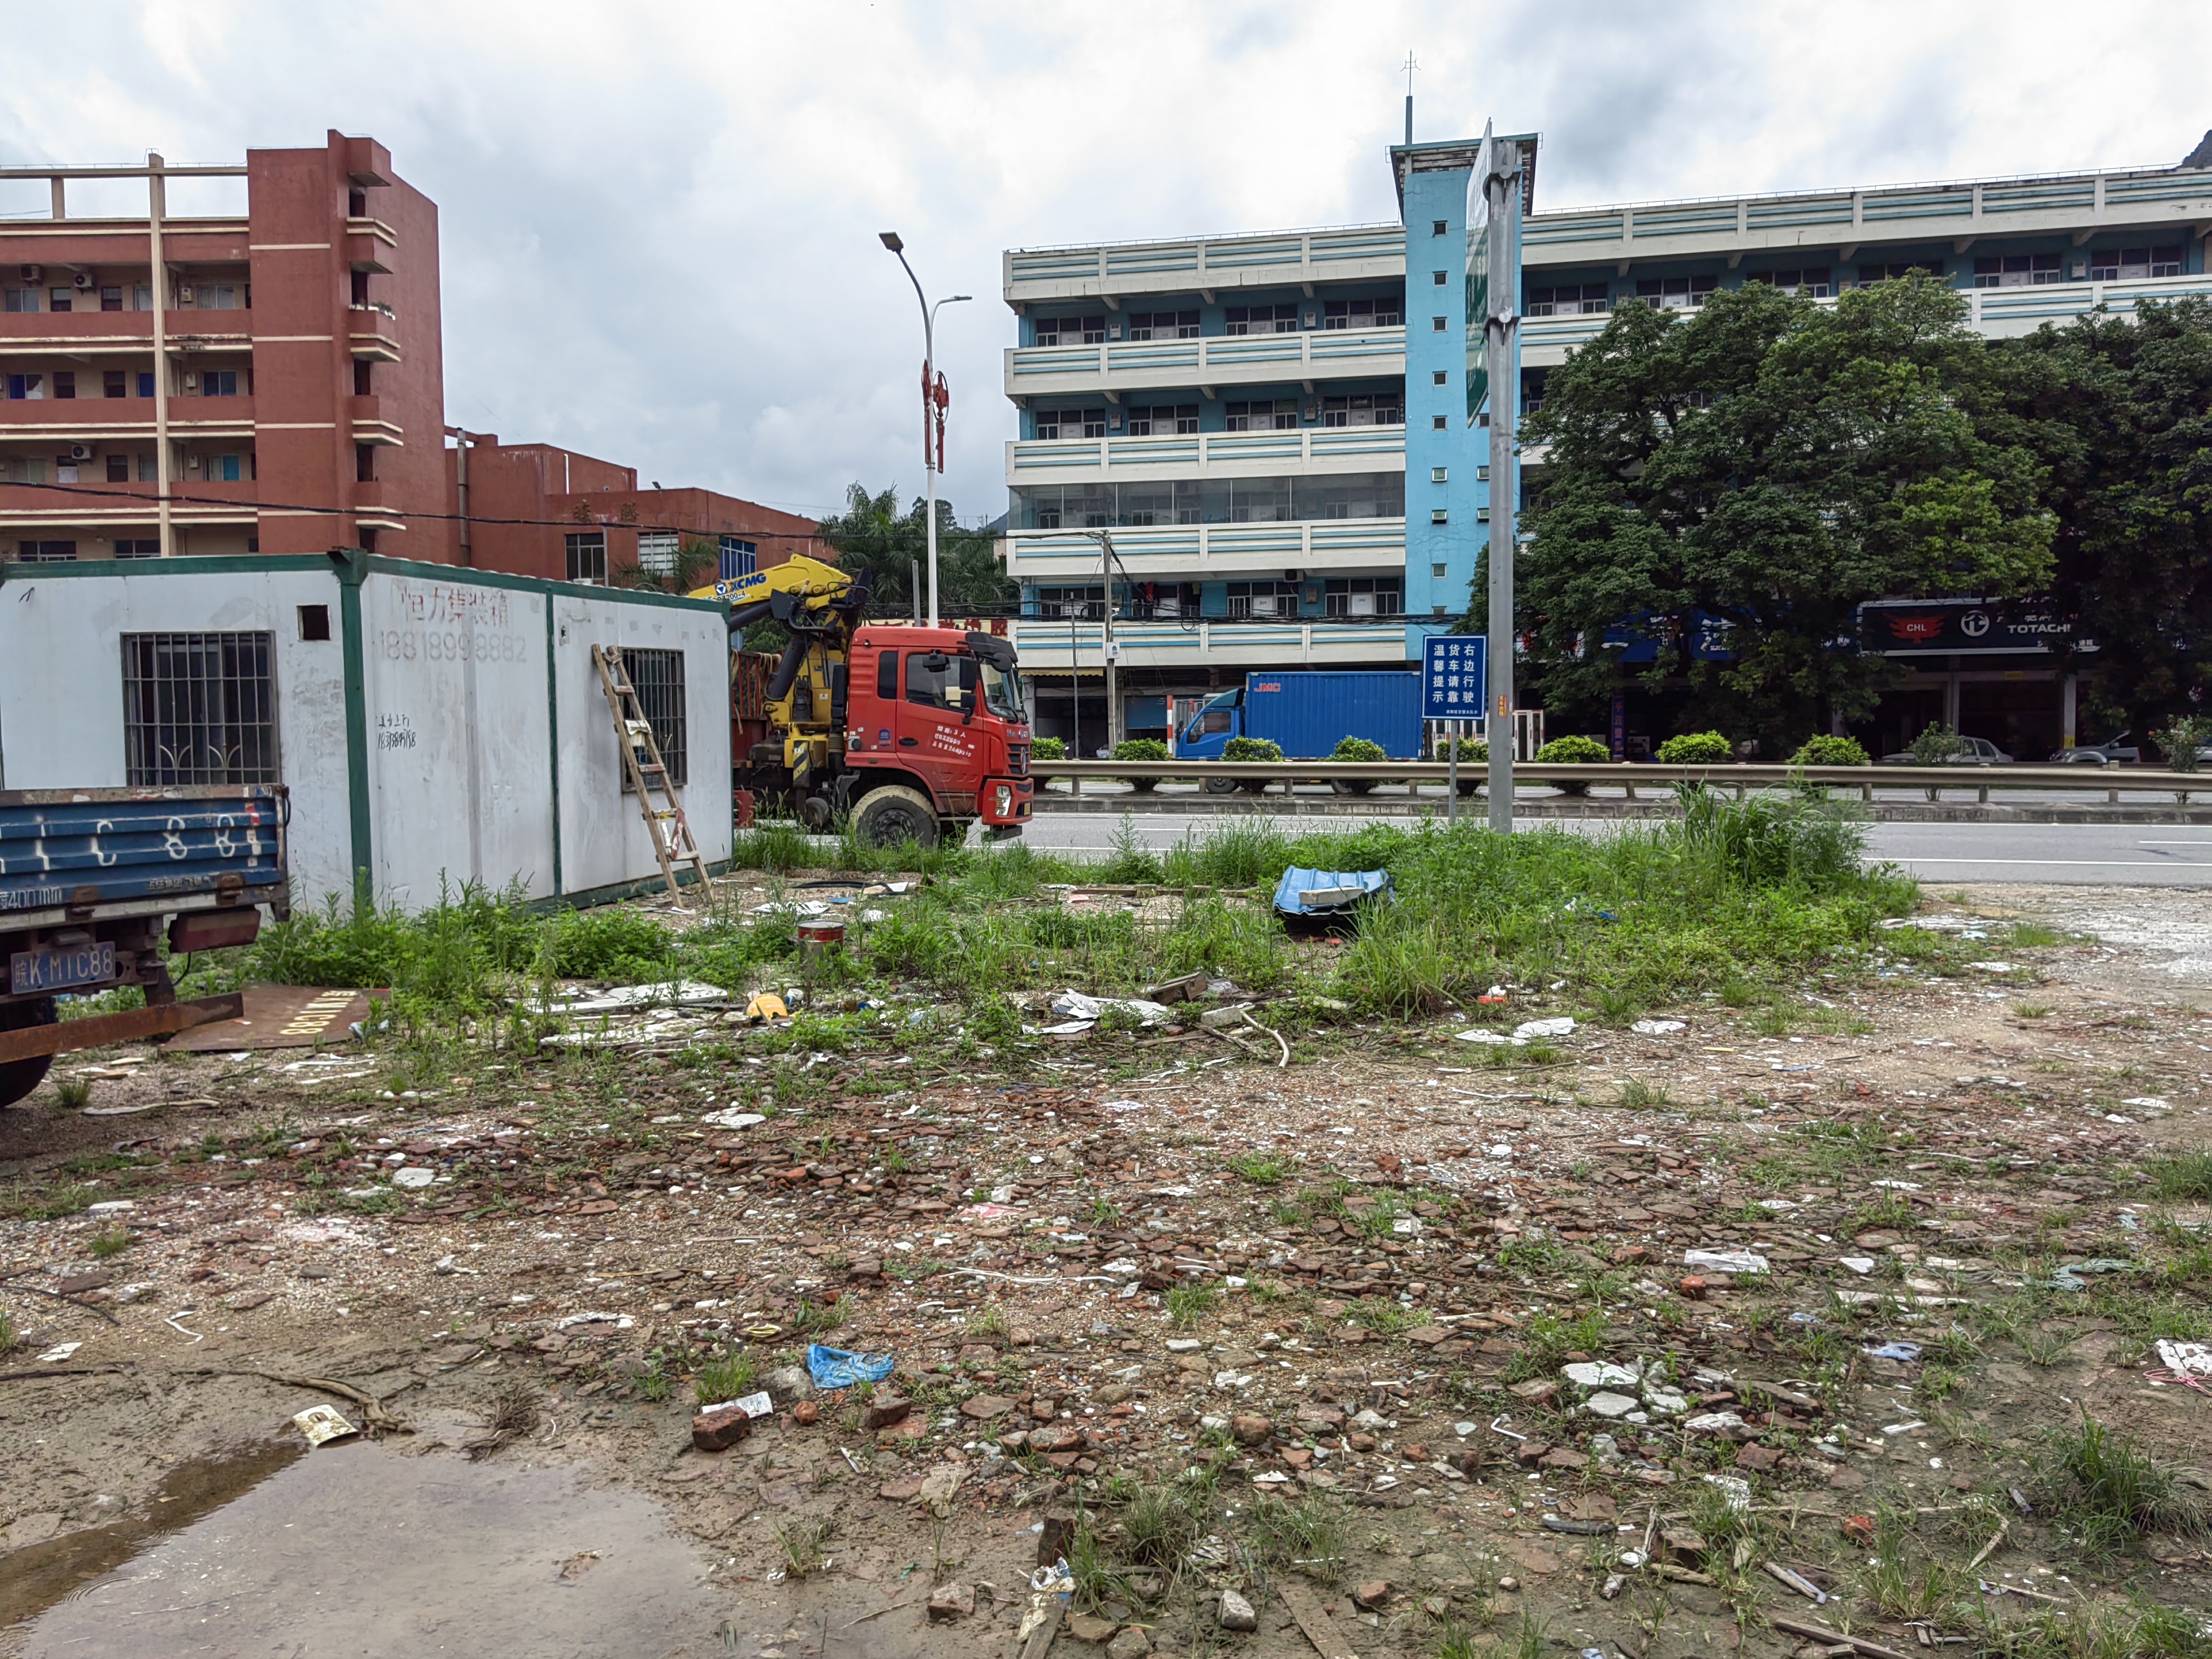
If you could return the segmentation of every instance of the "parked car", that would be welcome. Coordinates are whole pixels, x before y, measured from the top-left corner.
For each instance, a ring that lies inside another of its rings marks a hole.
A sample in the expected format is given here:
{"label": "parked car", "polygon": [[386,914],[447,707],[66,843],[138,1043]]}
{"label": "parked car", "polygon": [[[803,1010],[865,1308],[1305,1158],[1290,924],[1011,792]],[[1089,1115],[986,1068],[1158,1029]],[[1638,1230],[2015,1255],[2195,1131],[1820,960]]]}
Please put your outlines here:
{"label": "parked car", "polygon": [[2124,731],[2103,743],[2097,744],[2079,744],[2056,751],[2051,757],[2051,763],[2106,765],[2120,763],[2136,763],[2140,758],[2140,750],[2129,732]]}
{"label": "parked car", "polygon": [[[1959,746],[1940,763],[1957,765],[1993,765],[2014,763],[2015,757],[1998,748],[1988,739],[1978,738],[1961,738],[1957,740]],[[1915,765],[1923,763],[1909,750],[1901,750],[1881,757],[1881,764]]]}

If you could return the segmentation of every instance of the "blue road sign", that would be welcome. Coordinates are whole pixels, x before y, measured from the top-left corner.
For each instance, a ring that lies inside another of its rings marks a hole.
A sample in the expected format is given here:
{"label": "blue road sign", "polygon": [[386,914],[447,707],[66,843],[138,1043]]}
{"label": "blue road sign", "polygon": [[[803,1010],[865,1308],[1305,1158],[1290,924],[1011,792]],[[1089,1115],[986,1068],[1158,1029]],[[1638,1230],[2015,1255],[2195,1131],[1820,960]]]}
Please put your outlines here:
{"label": "blue road sign", "polygon": [[1480,720],[1485,713],[1486,683],[1486,638],[1480,635],[1429,635],[1423,641],[1422,677],[1422,712],[1424,720]]}

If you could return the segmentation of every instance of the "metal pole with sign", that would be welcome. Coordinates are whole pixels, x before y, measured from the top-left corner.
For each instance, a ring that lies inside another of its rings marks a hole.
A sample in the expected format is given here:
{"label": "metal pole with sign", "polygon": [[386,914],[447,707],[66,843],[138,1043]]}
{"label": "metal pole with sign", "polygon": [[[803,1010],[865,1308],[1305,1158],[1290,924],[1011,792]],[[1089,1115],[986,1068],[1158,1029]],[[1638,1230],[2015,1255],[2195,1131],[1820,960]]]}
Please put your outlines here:
{"label": "metal pole with sign", "polygon": [[[1517,350],[1521,160],[1519,143],[1494,140],[1486,126],[1478,170],[1484,204],[1485,341],[1489,399],[1489,485],[1487,712],[1491,718],[1488,763],[1490,828],[1499,833],[1511,833],[1514,803],[1514,559],[1517,497],[1515,443],[1518,398]],[[1470,277],[1478,255],[1470,226]]]}

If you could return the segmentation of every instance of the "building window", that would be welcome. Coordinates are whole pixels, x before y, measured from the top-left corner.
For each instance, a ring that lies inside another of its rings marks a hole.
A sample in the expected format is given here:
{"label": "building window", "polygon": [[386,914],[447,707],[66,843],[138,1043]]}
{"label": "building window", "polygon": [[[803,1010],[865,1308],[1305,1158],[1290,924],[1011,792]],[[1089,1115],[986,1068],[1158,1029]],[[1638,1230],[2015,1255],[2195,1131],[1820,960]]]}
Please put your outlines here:
{"label": "building window", "polygon": [[1939,281],[1944,277],[1943,264],[1940,259],[1922,260],[1873,264],[1863,264],[1858,266],[1858,282],[1863,286],[1887,280],[1901,280],[1915,270],[1922,271]]}
{"label": "building window", "polygon": [[1441,287],[1446,285],[1448,278],[1448,271],[1438,270],[1432,272],[1432,285]]}
{"label": "building window", "polygon": [[1190,404],[1133,407],[1128,413],[1127,432],[1130,436],[1142,436],[1196,434],[1199,429],[1199,405]]}
{"label": "building window", "polygon": [[2051,284],[2062,281],[2061,256],[2057,253],[2042,254],[2021,254],[1978,258],[1974,261],[1973,285],[1978,289]]}
{"label": "building window", "polygon": [[55,287],[49,290],[49,308],[52,313],[61,313],[72,312],[74,307],[73,290],[66,287]]}
{"label": "building window", "polygon": [[127,376],[125,371],[110,371],[102,372],[102,384],[103,396],[111,398],[122,398],[127,395]]}
{"label": "building window", "polygon": [[1403,424],[1403,412],[1400,394],[1394,391],[1372,394],[1348,394],[1341,396],[1326,396],[1321,400],[1322,424],[1326,428]]}
{"label": "building window", "polygon": [[17,483],[44,484],[46,481],[46,462],[42,459],[0,456],[0,483]]}
{"label": "building window", "polygon": [[758,569],[757,547],[755,542],[725,534],[719,538],[718,579],[723,580],[732,580],[756,574]]}
{"label": "building window", "polygon": [[1214,524],[1270,520],[1391,518],[1404,514],[1405,473],[1401,470],[1383,472],[1267,477],[1217,477],[1106,483],[1018,485],[1011,491],[1009,525],[1018,532],[1089,527]]}
{"label": "building window", "polygon": [[1296,331],[1298,327],[1299,307],[1295,303],[1268,306],[1234,307],[1225,309],[1225,332],[1232,336]]}
{"label": "building window", "polygon": [[1104,316],[1049,319],[1037,319],[1035,326],[1035,342],[1040,347],[1104,343],[1106,325]]}
{"label": "building window", "polygon": [[[2179,246],[2093,251],[2089,262],[2089,276],[2095,281],[2126,281],[2181,276],[2184,248]],[[1977,260],[1977,286],[1993,285],[1982,283],[1979,272],[1984,261]]]}
{"label": "building window", "polygon": [[680,538],[672,532],[641,532],[638,537],[638,568],[645,574],[654,578],[672,577],[677,573]]}
{"label": "building window", "polygon": [[102,313],[115,312],[119,313],[124,309],[122,289],[118,286],[104,286],[100,289],[100,307]]}
{"label": "building window", "polygon": [[1324,610],[1331,618],[1358,618],[1398,616],[1401,612],[1402,589],[1400,578],[1362,578],[1328,579],[1324,584]]}
{"label": "building window", "polygon": [[356,482],[373,482],[376,479],[375,463],[376,446],[367,444],[356,444]]}
{"label": "building window", "polygon": [[187,471],[198,471],[206,482],[240,482],[250,477],[242,457],[237,453],[202,455],[189,455],[186,459]]}
{"label": "building window", "polygon": [[688,781],[684,654],[681,650],[624,647],[622,659],[667,769],[666,782],[680,787]]}
{"label": "building window", "polygon": [[137,376],[137,395],[141,398],[150,398],[155,397],[155,373],[149,371],[138,373]]}
{"label": "building window", "polygon": [[127,782],[132,786],[266,784],[279,780],[270,633],[252,632],[125,634],[122,639]]}
{"label": "building window", "polygon": [[73,540],[27,540],[17,543],[17,559],[26,563],[74,562],[77,557],[76,543]]}
{"label": "building window", "polygon": [[[1717,276],[1680,276],[1638,279],[1636,294],[1640,301],[1656,308],[1695,308],[1702,306],[1717,289]],[[1765,274],[1751,279],[1757,281],[1779,280],[1786,276],[1791,287],[1797,286],[1800,272]],[[1819,291],[1825,295],[1827,273],[1824,269],[1818,273],[1822,286]]]}
{"label": "building window", "polygon": [[1300,584],[1290,581],[1256,580],[1226,584],[1226,616],[1231,619],[1296,617],[1300,611]]}
{"label": "building window", "polygon": [[1402,319],[1401,302],[1395,295],[1375,298],[1324,301],[1322,322],[1324,329],[1363,329],[1370,327],[1401,326]]}
{"label": "building window", "polygon": [[154,453],[141,453],[137,459],[137,482],[158,483],[158,459]]}
{"label": "building window", "polygon": [[1040,440],[1051,440],[1102,437],[1105,435],[1107,415],[1103,408],[1091,410],[1069,410],[1037,411],[1036,415],[1036,436]]}
{"label": "building window", "polygon": [[1441,370],[1432,371],[1432,384],[1438,386],[1445,386],[1448,383],[1448,371]]}
{"label": "building window", "polygon": [[1585,313],[1602,313],[1610,308],[1609,288],[1603,283],[1533,288],[1528,290],[1526,314],[1532,317]]}
{"label": "building window", "polygon": [[1432,416],[1432,430],[1442,431],[1448,430],[1448,416],[1442,415]]}
{"label": "building window", "polygon": [[236,284],[226,283],[202,283],[194,285],[194,302],[196,308],[203,310],[234,310],[239,308],[239,289]]}
{"label": "building window", "polygon": [[109,483],[127,483],[131,481],[130,457],[125,453],[110,453],[106,458],[106,478]]}
{"label": "building window", "polygon": [[1128,336],[1131,341],[1196,337],[1200,335],[1200,313],[1194,309],[1131,314]]}
{"label": "building window", "polygon": [[1449,222],[1445,220],[1434,220],[1432,223],[1432,235],[1442,236],[1447,234],[1449,230]]}
{"label": "building window", "polygon": [[1443,316],[1432,317],[1432,332],[1447,332],[1449,319]]}
{"label": "building window", "polygon": [[1277,399],[1231,403],[1225,405],[1226,429],[1231,432],[1296,429],[1298,424],[1298,406],[1296,399]]}
{"label": "building window", "polygon": [[0,310],[8,313],[37,313],[40,308],[40,292],[35,288],[9,288],[0,291]]}
{"label": "building window", "polygon": [[76,396],[76,375],[73,371],[56,371],[53,375],[53,396],[58,399],[74,399]]}
{"label": "building window", "polygon": [[1431,508],[1431,523],[1437,525],[1446,524],[1449,520],[1448,509],[1442,507]]}
{"label": "building window", "polygon": [[44,375],[33,374],[9,374],[6,379],[7,397],[11,400],[43,399],[46,396]]}
{"label": "building window", "polygon": [[296,607],[299,638],[303,642],[329,641],[331,637],[329,607],[325,605],[301,605]]}
{"label": "building window", "polygon": [[201,372],[198,378],[200,394],[204,397],[229,397],[238,395],[238,375],[236,371],[222,371],[209,370]]}
{"label": "building window", "polygon": [[571,582],[603,585],[607,581],[606,537],[604,532],[567,533],[564,538],[566,580]]}
{"label": "building window", "polygon": [[[114,556],[119,560],[159,557],[161,545],[158,538],[118,539],[114,544]],[[258,550],[257,538],[249,538],[249,551]]]}

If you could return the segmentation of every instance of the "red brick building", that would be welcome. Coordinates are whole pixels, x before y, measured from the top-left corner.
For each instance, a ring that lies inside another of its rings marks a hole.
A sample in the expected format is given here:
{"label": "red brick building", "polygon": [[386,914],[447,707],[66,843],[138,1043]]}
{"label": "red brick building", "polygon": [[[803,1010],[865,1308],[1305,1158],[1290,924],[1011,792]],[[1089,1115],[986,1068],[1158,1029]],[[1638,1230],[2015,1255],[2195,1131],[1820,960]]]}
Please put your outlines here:
{"label": "red brick building", "polygon": [[603,583],[631,566],[671,569],[680,542],[700,538],[716,544],[723,574],[777,563],[792,553],[811,551],[817,521],[702,489],[640,487],[637,470],[544,444],[501,445],[496,434],[472,433],[446,455],[450,495],[466,503],[465,547],[457,525],[453,562],[536,576]]}
{"label": "red brick building", "polygon": [[[168,555],[313,552],[348,544],[395,556],[589,580],[674,554],[672,535],[708,536],[733,560],[773,562],[805,544],[813,521],[700,489],[639,490],[636,471],[542,445],[507,446],[472,434],[465,459],[447,446],[444,414],[437,207],[397,175],[383,145],[331,131],[320,149],[249,150],[242,166],[2,167],[0,179],[47,184],[49,216],[0,222],[0,559],[58,560]],[[171,213],[167,198],[172,179],[243,179],[246,209],[242,217]],[[147,209],[135,217],[71,216],[71,183],[143,180]],[[560,520],[558,524],[459,524],[465,483],[471,518]]]}

